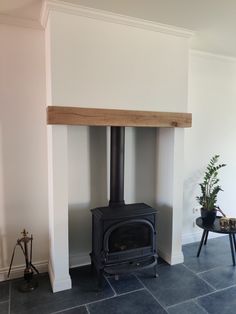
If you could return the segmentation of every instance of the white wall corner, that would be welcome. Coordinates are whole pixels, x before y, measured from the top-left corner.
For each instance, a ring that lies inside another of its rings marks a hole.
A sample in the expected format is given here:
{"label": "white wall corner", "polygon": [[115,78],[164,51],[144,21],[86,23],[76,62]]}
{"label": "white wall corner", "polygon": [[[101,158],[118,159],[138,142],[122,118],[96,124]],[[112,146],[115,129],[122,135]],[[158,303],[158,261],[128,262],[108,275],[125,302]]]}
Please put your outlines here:
{"label": "white wall corner", "polygon": [[159,255],[171,265],[177,264],[183,262],[182,243],[182,220],[183,198],[183,171],[184,161],[183,157],[184,151],[184,129],[172,129],[159,129],[157,139],[157,199],[158,209],[159,209],[157,222],[158,242]]}
{"label": "white wall corner", "polygon": [[193,31],[184,28],[158,23],[137,18],[124,15],[118,14],[111,12],[83,6],[77,4],[71,3],[55,0],[45,0],[42,7],[41,16],[41,23],[44,28],[47,23],[47,21],[50,11],[56,11],[81,16],[88,17],[93,19],[105,21],[113,23],[126,25],[132,27],[154,31],[181,37],[188,38],[192,37],[194,33]]}
{"label": "white wall corner", "polygon": [[69,255],[68,232],[68,162],[67,127],[63,125],[57,126],[47,126],[48,144],[48,170],[49,192],[49,237],[50,249],[49,268],[49,272],[52,288],[54,292],[71,288],[71,280],[69,274]]}
{"label": "white wall corner", "polygon": [[43,0],[43,1],[40,14],[40,22],[42,27],[45,28],[46,28],[48,19],[49,17],[49,3],[45,0]]}

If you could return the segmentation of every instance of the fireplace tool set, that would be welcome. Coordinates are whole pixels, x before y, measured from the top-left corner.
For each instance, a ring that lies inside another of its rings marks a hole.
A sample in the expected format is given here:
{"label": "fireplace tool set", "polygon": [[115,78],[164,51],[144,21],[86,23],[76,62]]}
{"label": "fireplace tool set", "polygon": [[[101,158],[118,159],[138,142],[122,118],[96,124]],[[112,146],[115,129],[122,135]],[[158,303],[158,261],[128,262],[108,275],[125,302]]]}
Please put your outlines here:
{"label": "fireplace tool set", "polygon": [[9,278],[14,258],[15,252],[18,245],[20,247],[25,259],[24,282],[20,285],[19,290],[22,292],[28,292],[32,291],[38,286],[38,282],[37,281],[34,277],[34,273],[39,274],[38,270],[36,268],[32,263],[32,250],[33,238],[32,234],[30,238],[28,235],[28,231],[27,233],[25,229],[22,232],[23,237],[17,240],[16,244],[13,250],[11,261],[8,273]]}

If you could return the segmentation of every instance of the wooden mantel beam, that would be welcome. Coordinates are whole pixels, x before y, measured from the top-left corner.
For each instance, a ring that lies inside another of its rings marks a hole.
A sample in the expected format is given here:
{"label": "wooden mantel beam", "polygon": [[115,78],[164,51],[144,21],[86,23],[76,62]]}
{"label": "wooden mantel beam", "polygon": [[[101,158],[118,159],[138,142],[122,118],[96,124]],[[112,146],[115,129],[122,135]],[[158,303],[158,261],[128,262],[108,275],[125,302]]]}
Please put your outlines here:
{"label": "wooden mantel beam", "polygon": [[95,126],[118,126],[141,127],[178,127],[182,128],[191,127],[192,123],[192,114],[190,113],[161,112],[128,110],[88,108],[73,107],[53,106],[47,106],[47,124],[60,125],[72,125]]}

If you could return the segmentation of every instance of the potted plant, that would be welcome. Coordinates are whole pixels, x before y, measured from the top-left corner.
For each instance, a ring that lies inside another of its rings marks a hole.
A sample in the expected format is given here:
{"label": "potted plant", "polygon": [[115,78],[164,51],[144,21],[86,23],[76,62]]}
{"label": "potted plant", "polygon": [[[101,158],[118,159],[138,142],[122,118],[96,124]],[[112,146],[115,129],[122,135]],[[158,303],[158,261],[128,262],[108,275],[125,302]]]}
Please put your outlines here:
{"label": "potted plant", "polygon": [[216,217],[217,210],[220,210],[218,206],[217,205],[217,197],[219,192],[222,191],[221,186],[217,183],[219,183],[218,173],[219,169],[226,166],[226,164],[219,164],[218,162],[220,155],[216,155],[211,158],[209,163],[207,166],[204,176],[203,182],[199,184],[201,189],[201,196],[197,196],[196,198],[199,203],[201,206],[201,214],[203,221],[204,224],[209,225],[213,224]]}

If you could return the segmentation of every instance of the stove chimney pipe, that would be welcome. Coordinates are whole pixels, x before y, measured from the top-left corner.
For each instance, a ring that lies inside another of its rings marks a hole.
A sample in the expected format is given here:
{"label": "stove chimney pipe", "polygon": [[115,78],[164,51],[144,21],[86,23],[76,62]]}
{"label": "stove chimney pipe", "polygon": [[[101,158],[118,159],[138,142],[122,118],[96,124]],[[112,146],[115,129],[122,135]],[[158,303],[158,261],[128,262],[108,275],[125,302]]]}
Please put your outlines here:
{"label": "stove chimney pipe", "polygon": [[110,150],[111,148],[110,155],[110,197],[109,206],[112,207],[121,206],[125,204],[124,199],[124,162],[125,140],[125,127],[115,127],[111,126],[111,143]]}

